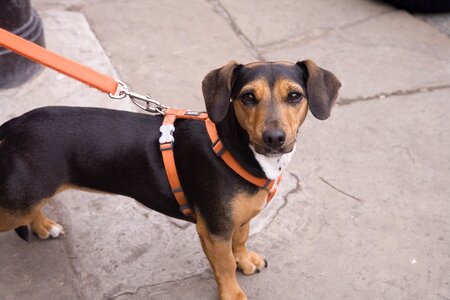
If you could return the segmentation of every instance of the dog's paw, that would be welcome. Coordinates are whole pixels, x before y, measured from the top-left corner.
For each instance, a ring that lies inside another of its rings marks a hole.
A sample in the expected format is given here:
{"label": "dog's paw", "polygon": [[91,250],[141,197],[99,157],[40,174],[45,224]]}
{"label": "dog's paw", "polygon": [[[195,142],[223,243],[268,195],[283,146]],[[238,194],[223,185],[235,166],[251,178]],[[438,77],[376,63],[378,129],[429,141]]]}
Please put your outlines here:
{"label": "dog's paw", "polygon": [[267,268],[268,264],[267,260],[266,260],[261,256],[257,253],[248,251],[244,254],[242,253],[236,257],[237,267],[237,269],[241,271],[243,274],[247,275],[251,275],[255,273],[259,273],[262,269]]}
{"label": "dog's paw", "polygon": [[225,293],[221,293],[219,298],[221,299],[219,300],[248,300],[247,296],[245,294],[242,290],[240,290],[236,292]]}
{"label": "dog's paw", "polygon": [[32,231],[41,239],[45,240],[46,239],[52,239],[57,238],[65,233],[63,227],[54,221],[50,219],[44,217],[42,219],[34,221],[30,224],[31,226]]}
{"label": "dog's paw", "polygon": [[64,230],[62,226],[56,223],[53,225],[52,225],[49,231],[49,238],[55,238],[59,237],[59,236],[64,234]]}

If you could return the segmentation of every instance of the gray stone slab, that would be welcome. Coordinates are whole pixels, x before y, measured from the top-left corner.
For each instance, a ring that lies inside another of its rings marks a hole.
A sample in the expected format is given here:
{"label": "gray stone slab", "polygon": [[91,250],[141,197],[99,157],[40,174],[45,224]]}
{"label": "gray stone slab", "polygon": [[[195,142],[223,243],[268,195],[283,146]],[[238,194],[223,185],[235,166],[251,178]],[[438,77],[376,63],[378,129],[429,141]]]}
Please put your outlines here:
{"label": "gray stone slab", "polygon": [[321,1],[307,0],[293,1],[289,0],[267,1],[260,1],[256,0],[246,1],[220,0],[214,0],[210,1],[223,6],[233,18],[237,25],[256,47],[263,48],[273,45],[284,43],[293,39],[298,40],[301,36],[322,35],[334,30],[364,21],[379,15],[394,10],[391,6],[385,5],[381,2],[353,0],[327,0]]}
{"label": "gray stone slab", "polygon": [[63,224],[67,230],[66,238],[71,256],[76,263],[74,267],[79,280],[87,299],[109,299],[132,293],[141,286],[156,285],[162,282],[178,280],[205,272],[208,268],[208,263],[204,257],[194,226],[187,223],[173,223],[168,218],[141,206],[133,200],[122,197],[111,197],[100,195],[92,198],[92,194],[75,191],[65,193],[55,197],[55,201],[61,205],[64,217]]}
{"label": "gray stone slab", "polygon": [[55,0],[36,0],[32,2],[32,5],[38,12],[42,12],[48,10],[57,10],[62,11],[60,10],[78,11],[82,6],[89,5],[96,2],[99,2],[99,0],[67,0],[63,1]]}
{"label": "gray stone slab", "polygon": [[344,102],[353,99],[363,99],[394,92],[399,93],[405,91],[437,86],[450,85],[450,39],[431,25],[402,11],[398,11],[370,19],[357,25],[334,31],[322,37],[302,40],[286,45],[282,44],[263,50],[262,55],[269,60],[296,60],[310,58],[314,60],[317,64],[334,72],[343,83],[340,96]]}
{"label": "gray stone slab", "polygon": [[[205,109],[201,92],[201,82],[206,73],[225,64],[232,59],[244,62],[254,61],[256,58],[247,47],[235,34],[225,19],[215,12],[211,4],[201,1],[192,1],[187,4],[175,0],[165,1],[163,5],[159,2],[141,0],[128,2],[125,7],[122,0],[108,1],[108,6],[103,3],[94,4],[82,7],[82,12],[85,13],[91,25],[124,81],[128,83],[137,91],[144,93],[149,91],[153,97],[169,105],[192,109]],[[101,18],[105,16],[115,16],[111,18]]]}
{"label": "gray stone slab", "polygon": [[[78,281],[72,270],[70,260],[66,257],[64,243],[64,238],[58,240],[48,241],[41,241],[37,238],[33,238],[30,244],[28,244],[17,237],[14,232],[0,233],[0,299],[5,300],[36,299],[78,299],[81,295],[78,291],[77,285]],[[51,217],[56,218],[51,206],[47,211]]]}

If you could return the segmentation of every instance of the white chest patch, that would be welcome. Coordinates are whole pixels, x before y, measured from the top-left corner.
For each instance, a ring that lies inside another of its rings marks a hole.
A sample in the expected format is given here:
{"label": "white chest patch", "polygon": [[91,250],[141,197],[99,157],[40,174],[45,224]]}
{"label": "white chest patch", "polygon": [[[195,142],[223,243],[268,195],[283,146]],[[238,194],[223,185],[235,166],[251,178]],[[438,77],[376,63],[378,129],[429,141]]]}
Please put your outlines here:
{"label": "white chest patch", "polygon": [[268,179],[274,179],[278,178],[287,166],[291,159],[296,149],[296,145],[291,152],[277,156],[272,156],[268,157],[258,153],[254,150],[253,146],[249,145],[256,159],[260,165],[265,174]]}

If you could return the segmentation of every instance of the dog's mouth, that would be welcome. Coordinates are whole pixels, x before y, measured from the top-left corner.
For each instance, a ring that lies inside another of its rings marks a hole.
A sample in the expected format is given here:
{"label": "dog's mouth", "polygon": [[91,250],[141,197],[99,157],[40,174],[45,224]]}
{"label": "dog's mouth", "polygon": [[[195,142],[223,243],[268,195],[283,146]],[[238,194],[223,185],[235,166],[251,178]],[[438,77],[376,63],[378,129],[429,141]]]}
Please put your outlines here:
{"label": "dog's mouth", "polygon": [[279,148],[275,149],[268,147],[268,146],[255,143],[252,143],[251,145],[255,152],[268,157],[273,157],[278,156],[292,152],[294,148],[296,142],[294,140],[292,143],[286,144]]}

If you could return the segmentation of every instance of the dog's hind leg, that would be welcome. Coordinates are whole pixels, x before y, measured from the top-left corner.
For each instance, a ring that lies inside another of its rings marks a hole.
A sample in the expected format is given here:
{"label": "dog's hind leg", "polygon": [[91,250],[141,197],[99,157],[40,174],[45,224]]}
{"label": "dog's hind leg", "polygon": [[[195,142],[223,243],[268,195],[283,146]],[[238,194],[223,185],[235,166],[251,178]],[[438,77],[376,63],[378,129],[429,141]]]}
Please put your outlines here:
{"label": "dog's hind leg", "polygon": [[[42,200],[39,204],[32,208],[26,213],[18,212],[11,212],[0,208],[0,232],[5,231],[15,230],[19,235],[24,233],[24,227],[30,225],[32,231],[41,239],[55,238],[59,236],[64,233],[63,227],[52,220],[46,217],[41,211],[43,207],[49,200]],[[16,229],[20,229],[18,233]]]}
{"label": "dog's hind leg", "polygon": [[15,230],[15,231],[19,237],[28,242],[29,242],[29,230],[28,225],[33,218],[33,214],[29,213],[13,212],[0,208],[0,232],[7,232],[5,231]]}
{"label": "dog's hind leg", "polygon": [[56,238],[65,233],[63,227],[54,221],[46,217],[40,209],[35,212],[35,217],[30,223],[31,230],[41,239]]}
{"label": "dog's hind leg", "polygon": [[18,212],[14,212],[4,209],[0,208],[0,232],[5,232],[7,231],[14,230],[17,228],[23,227],[28,225],[34,217],[32,211],[27,213]]}
{"label": "dog's hind leg", "polygon": [[46,217],[42,211],[43,207],[48,203],[49,199],[43,199],[38,205],[33,208],[32,214],[32,218],[29,224],[32,231],[34,233],[41,239],[57,238],[64,233],[63,227],[54,221]]}

